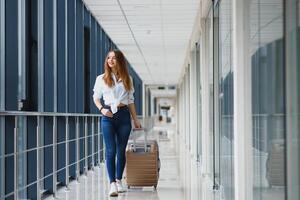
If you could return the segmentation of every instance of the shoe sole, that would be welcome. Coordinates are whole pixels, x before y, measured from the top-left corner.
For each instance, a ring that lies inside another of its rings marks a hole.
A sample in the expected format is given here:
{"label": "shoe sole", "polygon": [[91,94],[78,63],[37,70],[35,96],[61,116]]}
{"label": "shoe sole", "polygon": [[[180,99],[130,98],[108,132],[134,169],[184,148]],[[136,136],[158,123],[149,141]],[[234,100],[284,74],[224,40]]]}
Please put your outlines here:
{"label": "shoe sole", "polygon": [[118,191],[118,193],[125,193],[127,191]]}
{"label": "shoe sole", "polygon": [[109,195],[112,197],[118,196],[118,193],[116,192],[114,192]]}

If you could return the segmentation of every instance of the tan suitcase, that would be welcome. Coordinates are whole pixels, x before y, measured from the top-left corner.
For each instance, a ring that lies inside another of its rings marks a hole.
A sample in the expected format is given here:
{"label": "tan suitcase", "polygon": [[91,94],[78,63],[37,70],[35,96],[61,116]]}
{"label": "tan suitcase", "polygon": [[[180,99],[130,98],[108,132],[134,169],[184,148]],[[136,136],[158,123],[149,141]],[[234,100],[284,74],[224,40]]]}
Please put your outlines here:
{"label": "tan suitcase", "polygon": [[[145,135],[145,140],[129,140],[126,151],[126,159],[125,178],[128,188],[131,186],[154,186],[155,189],[158,183],[160,163],[159,156],[159,151],[157,142],[154,140],[146,140],[146,132],[142,130]],[[133,132],[141,131],[141,129],[135,130],[134,128]]]}

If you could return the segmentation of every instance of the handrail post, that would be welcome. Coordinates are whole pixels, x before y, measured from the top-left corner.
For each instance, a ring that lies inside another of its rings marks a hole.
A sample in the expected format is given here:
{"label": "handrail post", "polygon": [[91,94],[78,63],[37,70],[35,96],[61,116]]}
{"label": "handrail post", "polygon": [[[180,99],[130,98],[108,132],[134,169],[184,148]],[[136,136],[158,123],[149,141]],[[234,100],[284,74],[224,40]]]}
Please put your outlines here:
{"label": "handrail post", "polygon": [[80,159],[79,152],[80,154],[79,149],[80,146],[79,141],[79,118],[77,115],[76,120],[76,179],[79,183],[80,168],[80,164],[79,161]]}
{"label": "handrail post", "polygon": [[66,188],[69,189],[69,117],[66,117],[66,121],[65,134],[65,159],[66,157],[65,166],[65,180]]}
{"label": "handrail post", "polygon": [[52,185],[53,189],[53,196],[56,197],[57,187],[56,189],[57,181],[57,118],[55,115],[53,118],[53,147],[52,145],[53,149],[53,164],[52,162],[53,166],[53,187]]}
{"label": "handrail post", "polygon": [[[103,132],[102,134],[101,129],[99,129],[100,136],[101,134],[102,136],[102,143],[101,144],[102,148],[101,152],[102,150],[102,162],[104,162],[105,158],[105,153],[106,149],[105,151],[104,139]],[[99,127],[100,125],[100,117],[99,119]]]}
{"label": "handrail post", "polygon": [[92,158],[92,163],[91,167],[93,171],[94,169],[94,165],[95,161],[94,156],[95,158],[94,154],[95,156],[94,152],[95,154],[95,145],[94,141],[96,140],[94,140],[95,134],[94,119],[94,117],[91,117],[92,123],[91,122],[92,128],[91,132],[92,136],[92,154],[91,152]]}
{"label": "handrail post", "polygon": [[40,190],[41,192],[40,185],[40,166],[41,168],[40,163],[40,136],[41,132],[40,134],[41,128],[41,117],[39,116],[37,116],[37,125],[36,142],[37,146],[36,155],[36,161],[37,161],[36,165],[37,169],[36,168],[37,178],[37,189],[36,187],[37,193],[37,200],[40,200],[41,198],[41,194]]}
{"label": "handrail post", "polygon": [[87,133],[88,134],[87,117],[84,117],[84,133],[85,149],[85,159],[84,157],[85,163],[84,172],[87,177],[88,163],[88,140],[87,135],[88,137]]}
{"label": "handrail post", "polygon": [[19,163],[18,158],[18,116],[15,116],[15,120],[14,135],[14,199],[19,199],[19,197],[18,192],[19,194],[18,187],[18,179],[19,175],[18,166]]}
{"label": "handrail post", "polygon": [[101,143],[100,136],[100,117],[97,117],[97,125],[98,129],[97,127],[98,142],[98,165],[100,168],[101,160],[101,150],[100,146],[101,148],[100,141]]}
{"label": "handrail post", "polygon": [[0,191],[0,199],[4,198],[5,194],[5,176],[6,178],[5,171],[5,133],[5,117],[1,116],[0,117],[0,149],[1,147],[0,152],[1,152],[0,157],[1,157],[0,162],[0,171],[1,175],[0,186],[1,186]]}

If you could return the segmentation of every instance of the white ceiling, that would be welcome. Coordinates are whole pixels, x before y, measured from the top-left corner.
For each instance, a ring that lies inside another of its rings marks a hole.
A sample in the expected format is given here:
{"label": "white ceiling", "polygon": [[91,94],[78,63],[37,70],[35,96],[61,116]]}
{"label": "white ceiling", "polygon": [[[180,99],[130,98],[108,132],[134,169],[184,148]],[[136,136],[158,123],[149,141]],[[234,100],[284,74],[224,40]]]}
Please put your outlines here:
{"label": "white ceiling", "polygon": [[120,50],[122,50],[132,66],[146,84],[177,84],[181,73],[186,52],[198,9],[200,0],[117,0],[84,0],[85,4],[97,19],[103,28]]}
{"label": "white ceiling", "polygon": [[151,96],[156,97],[166,97],[164,98],[176,97],[176,89],[162,89],[164,90],[156,89],[151,89]]}

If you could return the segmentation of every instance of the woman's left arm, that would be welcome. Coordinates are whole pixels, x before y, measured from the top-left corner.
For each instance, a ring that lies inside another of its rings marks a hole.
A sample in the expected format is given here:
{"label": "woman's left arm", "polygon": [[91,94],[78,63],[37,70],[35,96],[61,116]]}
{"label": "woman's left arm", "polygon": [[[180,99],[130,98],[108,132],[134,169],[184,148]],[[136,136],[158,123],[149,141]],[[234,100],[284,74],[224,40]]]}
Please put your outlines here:
{"label": "woman's left arm", "polygon": [[136,113],[135,104],[133,103],[129,104],[128,105],[129,111],[131,115],[134,122],[135,129],[136,128],[141,128],[141,125],[137,117]]}

